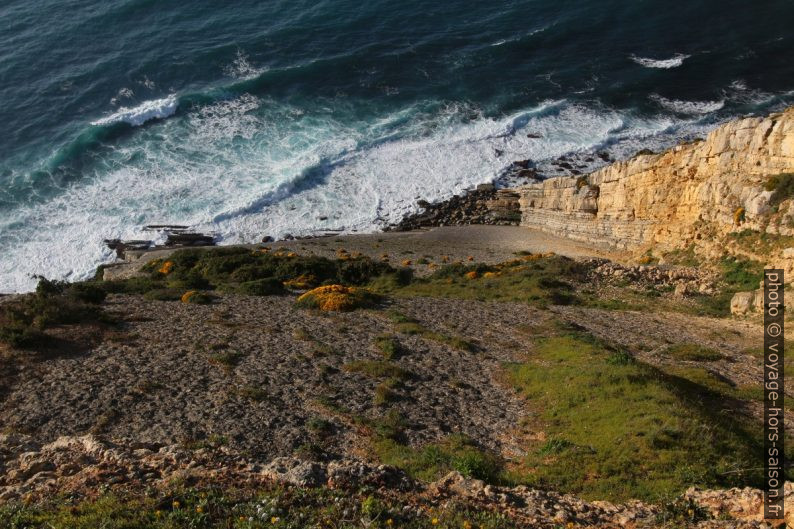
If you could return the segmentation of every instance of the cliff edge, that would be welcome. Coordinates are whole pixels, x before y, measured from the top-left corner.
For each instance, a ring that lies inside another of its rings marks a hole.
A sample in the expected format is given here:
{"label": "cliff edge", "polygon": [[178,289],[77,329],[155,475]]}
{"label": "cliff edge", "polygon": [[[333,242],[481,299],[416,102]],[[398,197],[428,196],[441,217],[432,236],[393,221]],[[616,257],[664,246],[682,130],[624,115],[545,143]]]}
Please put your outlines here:
{"label": "cliff edge", "polygon": [[[518,188],[522,225],[576,240],[606,245],[639,253],[650,251],[661,254],[694,245],[696,251],[708,258],[723,253],[726,236],[749,230],[763,234],[786,237],[794,235],[794,202],[787,197],[784,188],[788,180],[779,176],[794,172],[794,106],[781,113],[741,119],[721,125],[705,139],[679,145],[661,154],[641,153],[626,161],[618,162],[582,177],[557,177]],[[783,257],[781,247],[763,257],[774,259]]]}

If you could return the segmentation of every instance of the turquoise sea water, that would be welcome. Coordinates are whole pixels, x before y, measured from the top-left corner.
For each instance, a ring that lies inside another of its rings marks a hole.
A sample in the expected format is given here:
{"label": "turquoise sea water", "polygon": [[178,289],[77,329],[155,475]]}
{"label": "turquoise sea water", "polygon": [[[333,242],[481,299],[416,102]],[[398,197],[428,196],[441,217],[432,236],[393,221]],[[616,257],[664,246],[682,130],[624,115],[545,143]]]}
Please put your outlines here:
{"label": "turquoise sea water", "polygon": [[415,210],[416,198],[439,200],[477,183],[494,180],[513,159],[532,158],[540,166],[563,154],[586,155],[604,149],[621,158],[643,148],[663,148],[682,138],[704,134],[717,123],[738,115],[767,112],[794,103],[793,3],[783,0],[766,2],[762,8],[747,2],[713,0],[675,5],[657,0],[446,2],[259,1],[7,0],[0,10],[0,292],[28,290],[34,283],[30,273],[77,280],[111,257],[102,238],[140,238],[142,226],[153,223],[189,224],[218,234],[224,242],[257,241],[263,236],[302,235],[332,230],[373,231]]}

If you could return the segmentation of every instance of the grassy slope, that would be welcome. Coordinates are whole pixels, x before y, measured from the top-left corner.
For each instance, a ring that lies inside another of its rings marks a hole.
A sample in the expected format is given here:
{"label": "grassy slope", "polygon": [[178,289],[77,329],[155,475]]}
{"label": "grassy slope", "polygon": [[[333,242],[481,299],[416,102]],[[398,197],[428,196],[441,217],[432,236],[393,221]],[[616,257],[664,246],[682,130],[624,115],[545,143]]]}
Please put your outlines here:
{"label": "grassy slope", "polygon": [[536,348],[524,363],[507,366],[508,380],[525,395],[539,419],[535,425],[545,431],[547,440],[532,447],[526,459],[510,473],[513,480],[535,486],[573,492],[589,498],[616,499],[637,498],[658,501],[681,491],[690,485],[723,486],[758,484],[758,475],[729,472],[756,466],[761,451],[759,429],[754,425],[743,423],[721,413],[723,396],[693,381],[636,361],[623,352],[613,350],[581,332],[563,331],[537,339]]}

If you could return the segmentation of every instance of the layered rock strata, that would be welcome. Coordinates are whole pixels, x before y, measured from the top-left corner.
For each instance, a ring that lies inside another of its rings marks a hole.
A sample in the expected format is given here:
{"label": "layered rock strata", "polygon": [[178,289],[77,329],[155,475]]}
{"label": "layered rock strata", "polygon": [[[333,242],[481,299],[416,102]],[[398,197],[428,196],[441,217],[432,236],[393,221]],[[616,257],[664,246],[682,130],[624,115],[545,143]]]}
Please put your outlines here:
{"label": "layered rock strata", "polygon": [[674,249],[708,238],[717,238],[730,232],[748,228],[770,233],[794,235],[794,211],[791,201],[784,201],[776,210],[768,203],[772,193],[763,188],[771,176],[794,171],[794,107],[763,118],[751,117],[726,123],[710,133],[706,139],[677,146],[661,154],[642,154],[628,160],[616,163],[581,177],[558,177],[518,188],[522,225],[576,240],[608,245],[619,249],[633,250],[644,246]]}

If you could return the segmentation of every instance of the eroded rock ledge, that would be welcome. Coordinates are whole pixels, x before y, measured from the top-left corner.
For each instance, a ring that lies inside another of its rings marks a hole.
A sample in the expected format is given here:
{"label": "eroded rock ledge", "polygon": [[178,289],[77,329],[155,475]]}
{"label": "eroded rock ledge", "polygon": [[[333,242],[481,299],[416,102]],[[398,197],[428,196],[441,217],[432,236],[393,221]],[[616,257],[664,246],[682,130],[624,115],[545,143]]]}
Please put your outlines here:
{"label": "eroded rock ledge", "polygon": [[[661,511],[660,507],[635,501],[619,504],[603,501],[586,501],[574,496],[523,487],[498,487],[451,472],[436,482],[425,484],[412,480],[396,468],[350,459],[322,463],[291,458],[279,458],[267,464],[250,461],[223,448],[191,449],[179,446],[132,443],[89,435],[77,437],[62,437],[51,443],[42,445],[23,435],[0,435],[0,452],[3,462],[0,480],[0,502],[18,498],[33,498],[66,492],[77,497],[97,495],[100,482],[113,490],[125,490],[167,487],[170,480],[177,479],[187,484],[233,484],[237,487],[260,487],[272,481],[295,487],[325,487],[344,490],[357,490],[364,486],[383,494],[402,497],[407,501],[406,508],[421,512],[429,506],[440,507],[451,501],[495,510],[508,516],[522,527],[596,526],[601,527],[656,527]],[[696,524],[702,528],[720,527],[751,528],[763,527],[763,493],[757,489],[703,490],[691,488],[682,496],[682,500],[707,511],[716,519]],[[785,483],[786,513],[794,510],[794,484]]]}

